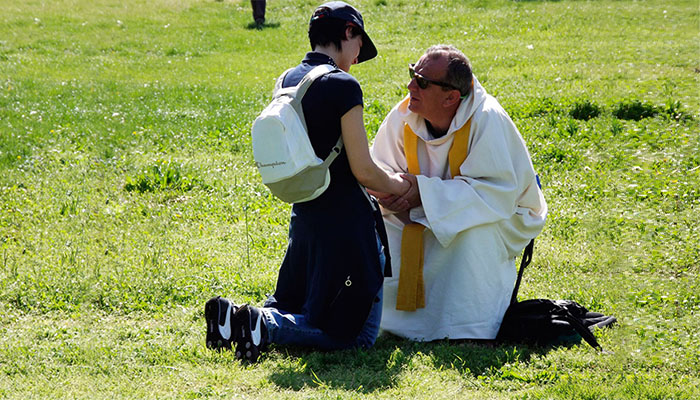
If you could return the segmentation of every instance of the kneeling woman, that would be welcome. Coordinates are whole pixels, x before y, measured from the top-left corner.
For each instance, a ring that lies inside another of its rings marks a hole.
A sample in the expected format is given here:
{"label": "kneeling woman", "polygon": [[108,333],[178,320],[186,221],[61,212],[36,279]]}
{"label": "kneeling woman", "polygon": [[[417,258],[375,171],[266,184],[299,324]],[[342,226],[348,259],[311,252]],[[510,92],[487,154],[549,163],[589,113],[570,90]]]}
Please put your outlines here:
{"label": "kneeling woman", "polygon": [[237,358],[255,362],[267,343],[302,345],[325,350],[372,346],[378,334],[381,315],[382,287],[386,253],[379,234],[384,232],[382,217],[376,212],[376,202],[368,196],[364,188],[400,195],[410,189],[410,183],[398,175],[389,175],[375,165],[370,156],[363,121],[363,98],[359,82],[348,73],[351,65],[376,57],[376,48],[365,31],[362,16],[355,8],[339,0],[320,5],[315,11],[309,24],[309,37],[312,50],[297,67],[291,70],[284,79],[282,87],[295,86],[315,66],[329,64],[337,69],[319,78],[312,84],[303,98],[302,105],[310,139],[318,158],[325,159],[342,134],[344,148],[330,167],[331,181],[326,191],[316,199],[293,205],[289,233],[289,243],[279,274],[275,293],[266,300],[264,307],[236,306],[232,301],[219,297],[209,300],[205,307],[207,323],[207,346],[211,348],[230,348],[235,342]]}

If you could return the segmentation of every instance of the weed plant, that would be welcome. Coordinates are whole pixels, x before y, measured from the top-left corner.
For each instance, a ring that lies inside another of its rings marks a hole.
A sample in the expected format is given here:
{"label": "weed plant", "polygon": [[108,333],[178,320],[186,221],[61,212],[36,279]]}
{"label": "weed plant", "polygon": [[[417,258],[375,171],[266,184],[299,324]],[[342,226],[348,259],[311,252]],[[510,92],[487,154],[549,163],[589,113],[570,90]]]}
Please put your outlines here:
{"label": "weed plant", "polygon": [[557,1],[357,0],[380,56],[351,70],[363,87],[366,126],[371,140],[387,112],[407,94],[407,65],[434,43],[452,43],[468,54],[479,82],[505,106],[527,142],[549,206],[549,218],[536,246],[533,263],[525,274],[520,298],[567,298],[620,319],[616,328],[596,332],[605,352],[596,352],[584,344],[550,348],[456,342],[412,343],[384,334],[372,350],[326,353],[276,346],[255,366],[241,366],[230,352],[211,352],[204,347],[203,303],[215,294],[258,305],[274,288],[277,270],[286,248],[289,206],[273,198],[260,181],[252,162],[249,132],[253,119],[269,100],[275,78],[308,52],[307,23],[316,2],[305,0],[269,1],[265,26],[254,26],[248,0],[58,0],[51,2],[0,0],[0,245],[0,398],[235,398],[304,399],[351,398],[690,399],[700,397],[700,279],[700,127],[698,11],[697,1]]}

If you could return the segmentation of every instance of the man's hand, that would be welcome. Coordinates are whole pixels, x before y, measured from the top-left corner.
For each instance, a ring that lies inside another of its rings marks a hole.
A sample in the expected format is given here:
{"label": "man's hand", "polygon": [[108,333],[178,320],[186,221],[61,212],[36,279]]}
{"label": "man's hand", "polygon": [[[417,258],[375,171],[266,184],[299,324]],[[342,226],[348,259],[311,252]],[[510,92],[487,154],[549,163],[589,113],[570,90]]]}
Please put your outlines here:
{"label": "man's hand", "polygon": [[411,184],[409,189],[405,193],[400,196],[368,190],[369,193],[376,197],[380,205],[384,208],[394,212],[401,212],[406,211],[421,204],[416,176],[409,174],[401,174],[400,176]]}
{"label": "man's hand", "polygon": [[371,191],[368,190],[369,193],[376,197],[380,205],[384,208],[389,210],[393,212],[401,212],[410,209],[408,201],[399,196]]}
{"label": "man's hand", "polygon": [[408,191],[400,197],[408,202],[408,208],[412,208],[422,205],[421,201],[419,189],[416,176],[411,174],[406,173],[402,173],[401,176],[410,182],[411,186]]}

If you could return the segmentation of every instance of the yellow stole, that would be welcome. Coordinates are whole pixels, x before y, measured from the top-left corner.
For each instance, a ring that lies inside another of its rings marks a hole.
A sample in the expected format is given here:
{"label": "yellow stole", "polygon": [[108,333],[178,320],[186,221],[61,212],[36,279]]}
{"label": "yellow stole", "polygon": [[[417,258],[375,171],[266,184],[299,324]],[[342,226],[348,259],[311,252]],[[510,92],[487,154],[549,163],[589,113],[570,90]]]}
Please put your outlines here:
{"label": "yellow stole", "polygon": [[[425,295],[423,275],[423,255],[424,251],[423,240],[424,225],[413,223],[405,225],[402,232],[400,274],[396,305],[396,310],[411,311],[425,307]],[[471,117],[464,126],[455,132],[453,142],[448,153],[448,161],[451,177],[460,176],[460,168],[467,156],[471,121]],[[407,160],[408,172],[414,175],[420,175],[420,168],[418,158],[418,137],[406,122],[404,126],[404,152]]]}

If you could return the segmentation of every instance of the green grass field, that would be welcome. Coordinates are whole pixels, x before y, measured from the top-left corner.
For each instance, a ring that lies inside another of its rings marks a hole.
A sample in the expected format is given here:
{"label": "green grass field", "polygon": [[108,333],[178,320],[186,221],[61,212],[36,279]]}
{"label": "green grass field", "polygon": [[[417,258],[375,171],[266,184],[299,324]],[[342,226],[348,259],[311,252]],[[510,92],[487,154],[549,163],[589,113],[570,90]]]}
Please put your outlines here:
{"label": "green grass field", "polygon": [[351,70],[364,87],[366,127],[371,138],[389,109],[407,93],[407,67],[432,43],[454,43],[471,59],[476,76],[509,112],[527,142],[550,209],[548,222],[537,242],[533,263],[525,275],[520,298],[568,298],[619,318],[617,327],[597,333],[605,352],[599,353],[584,344],[555,348],[512,346],[489,347],[470,343],[411,343],[384,334],[372,350],[325,353],[275,346],[257,365],[241,366],[230,352],[218,353],[205,349],[203,307],[209,297],[220,294],[257,305],[272,291],[286,244],[289,206],[273,198],[260,181],[252,162],[249,128],[269,99],[276,76],[299,61],[307,50],[307,18],[318,3],[310,0],[268,0],[267,25],[255,30],[248,0],[96,0],[0,1],[0,247],[0,399],[50,398],[403,399],[513,398],[524,399],[700,399],[700,9],[697,1],[567,0],[558,1],[356,0],[380,56]]}

